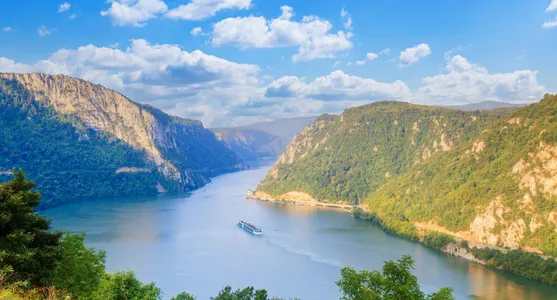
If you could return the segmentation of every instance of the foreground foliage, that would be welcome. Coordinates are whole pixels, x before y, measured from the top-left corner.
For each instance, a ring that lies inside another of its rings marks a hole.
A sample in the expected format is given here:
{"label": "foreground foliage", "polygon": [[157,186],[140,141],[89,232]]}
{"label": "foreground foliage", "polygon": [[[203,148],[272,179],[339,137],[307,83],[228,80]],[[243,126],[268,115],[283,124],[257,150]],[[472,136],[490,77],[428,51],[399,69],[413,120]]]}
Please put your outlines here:
{"label": "foreground foliage", "polygon": [[[105,271],[105,252],[84,246],[84,234],[77,235],[50,231],[50,223],[43,216],[34,213],[33,208],[40,202],[40,192],[32,190],[34,183],[26,179],[21,169],[15,175],[12,181],[0,185],[0,299],[22,300],[27,299],[46,300],[71,299],[112,300],[162,300],[162,292],[154,283],[144,284],[130,271],[111,274]],[[439,300],[452,299],[450,289],[443,289],[427,298],[415,298],[421,295],[416,277],[410,273],[413,263],[411,257],[405,256],[398,263],[390,261],[386,263],[382,274],[376,271],[357,273],[349,268],[343,269],[341,280],[337,283],[345,294],[345,299],[432,299]],[[266,290],[249,287],[235,291],[228,285],[211,300],[281,300],[277,298],[270,298]],[[376,291],[371,298],[348,298],[357,290],[369,289]],[[194,296],[185,292],[174,296],[172,300],[195,300]]]}
{"label": "foreground foliage", "polygon": [[389,299],[436,300],[453,300],[452,289],[448,288],[443,288],[437,292],[426,296],[420,289],[417,278],[409,271],[414,268],[414,262],[410,256],[405,255],[396,262],[391,261],[387,261],[383,267],[382,272],[376,271],[357,271],[350,267],[346,267],[341,270],[342,279],[337,282],[343,295],[342,300],[385,300]]}

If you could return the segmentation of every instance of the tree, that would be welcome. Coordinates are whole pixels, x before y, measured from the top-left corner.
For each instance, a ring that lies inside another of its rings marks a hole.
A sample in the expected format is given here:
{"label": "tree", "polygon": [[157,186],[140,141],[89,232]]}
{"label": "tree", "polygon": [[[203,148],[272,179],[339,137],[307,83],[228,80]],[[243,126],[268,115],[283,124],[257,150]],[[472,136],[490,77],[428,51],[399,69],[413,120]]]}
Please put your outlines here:
{"label": "tree", "polygon": [[36,183],[26,179],[22,170],[18,170],[11,181],[0,185],[0,270],[12,269],[14,273],[10,277],[13,281],[22,280],[28,280],[32,285],[41,286],[46,286],[50,284],[52,279],[52,273],[61,256],[60,238],[62,233],[50,231],[50,222],[42,216],[35,213],[34,208],[39,204],[41,197],[40,192],[32,190]]}
{"label": "tree", "polygon": [[130,271],[125,272],[120,272],[112,274],[105,273],[102,278],[98,288],[94,295],[93,299],[104,300],[158,300],[162,299],[161,290],[156,287],[154,283],[144,284],[136,278],[134,272]]}
{"label": "tree", "polygon": [[357,271],[350,267],[346,267],[341,270],[341,279],[336,283],[340,288],[343,295],[342,300],[403,300],[407,299],[416,300],[453,300],[452,289],[448,288],[443,288],[436,293],[431,294],[427,296],[421,291],[416,277],[410,271],[414,266],[414,262],[410,256],[405,255],[396,262],[392,261],[387,261],[383,267],[382,272],[376,271]]}
{"label": "tree", "polygon": [[183,292],[179,294],[172,298],[170,299],[173,300],[196,300],[196,297],[192,296],[192,295],[185,292]]}
{"label": "tree", "polygon": [[232,289],[230,286],[226,286],[223,290],[222,289],[216,297],[212,297],[211,300],[267,300],[267,294],[266,290],[256,290],[252,287],[248,287],[241,290],[239,289],[232,293]]}
{"label": "tree", "polygon": [[70,234],[69,232],[64,234],[61,240],[62,258],[55,267],[54,272],[53,284],[57,289],[66,290],[78,299],[86,299],[91,298],[93,292],[97,289],[105,271],[105,251],[96,251],[92,248],[87,248],[84,244],[85,234]]}

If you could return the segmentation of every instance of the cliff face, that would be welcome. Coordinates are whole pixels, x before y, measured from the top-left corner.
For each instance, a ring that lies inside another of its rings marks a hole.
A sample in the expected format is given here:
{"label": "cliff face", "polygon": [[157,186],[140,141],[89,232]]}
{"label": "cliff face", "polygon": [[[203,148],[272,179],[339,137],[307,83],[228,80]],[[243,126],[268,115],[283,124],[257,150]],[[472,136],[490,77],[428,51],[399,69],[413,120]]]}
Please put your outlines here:
{"label": "cliff face", "polygon": [[460,144],[476,137],[485,127],[501,117],[498,113],[467,112],[387,101],[349,109],[339,116],[324,115],[297,135],[279,158],[276,164],[257,188],[260,191],[276,196],[294,191],[306,193],[320,201],[357,203],[393,177],[405,172],[414,165],[421,163],[437,153],[448,151]]}
{"label": "cliff face", "polygon": [[392,220],[393,224],[404,225],[401,219],[411,223],[427,223],[430,229],[447,233],[474,242],[514,249],[520,249],[557,256],[557,121],[557,96],[546,95],[540,102],[517,110],[507,118],[489,126],[474,139],[410,169],[407,173],[395,178],[370,195],[364,202],[369,205],[370,209],[382,218]]}
{"label": "cliff face", "polygon": [[557,256],[557,96],[547,95],[540,102],[526,107],[482,112],[468,112],[396,103],[382,103],[348,110],[338,117],[322,117],[302,131],[293,141],[257,189],[275,198],[304,193],[319,201],[345,202],[361,204],[388,229],[409,236],[415,236],[418,229],[445,233],[472,242]]}
{"label": "cliff face", "polygon": [[[176,190],[185,190],[198,187],[208,182],[211,175],[243,168],[242,160],[216,138],[212,132],[204,128],[201,122],[172,117],[152,107],[136,103],[116,92],[83,80],[60,75],[2,73],[0,78],[5,84],[25,91],[33,101],[58,115],[60,120],[69,120],[78,132],[82,132],[82,139],[90,138],[85,132],[89,130],[125,144],[138,151],[145,153],[145,160],[152,165],[162,177],[172,183],[166,187]],[[122,165],[118,167],[135,167]],[[1,166],[10,168],[14,166]]]}

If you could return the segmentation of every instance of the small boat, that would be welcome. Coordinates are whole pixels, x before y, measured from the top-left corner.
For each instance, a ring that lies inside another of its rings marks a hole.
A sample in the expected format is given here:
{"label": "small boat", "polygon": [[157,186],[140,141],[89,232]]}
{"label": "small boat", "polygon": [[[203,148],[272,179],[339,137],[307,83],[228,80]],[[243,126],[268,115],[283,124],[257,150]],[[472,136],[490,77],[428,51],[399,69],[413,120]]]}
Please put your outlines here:
{"label": "small boat", "polygon": [[238,227],[242,228],[246,231],[254,235],[260,235],[262,234],[262,230],[251,224],[240,220],[240,221],[237,222]]}

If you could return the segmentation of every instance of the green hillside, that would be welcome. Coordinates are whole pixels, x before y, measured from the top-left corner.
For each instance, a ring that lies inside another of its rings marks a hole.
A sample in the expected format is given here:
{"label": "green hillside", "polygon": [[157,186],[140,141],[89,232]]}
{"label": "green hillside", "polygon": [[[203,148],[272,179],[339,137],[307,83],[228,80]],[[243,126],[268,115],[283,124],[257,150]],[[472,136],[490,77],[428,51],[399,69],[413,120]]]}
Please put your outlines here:
{"label": "green hillside", "polygon": [[305,192],[320,201],[337,201],[357,203],[394,176],[404,173],[412,166],[426,160],[435,153],[449,150],[461,144],[476,138],[481,131],[489,125],[503,118],[510,110],[502,110],[483,112],[468,112],[389,101],[375,103],[360,107],[349,109],[339,116],[326,115],[321,117],[299,134],[281,156],[275,166],[256,189],[276,196],[292,191]]}
{"label": "green hillside", "polygon": [[530,247],[557,257],[557,235],[556,231],[557,217],[557,166],[557,96],[547,95],[542,101],[516,111],[508,118],[495,123],[474,139],[447,152],[438,154],[388,182],[364,200],[369,209],[385,222],[402,230],[417,222],[433,222],[451,231],[467,233],[478,242],[511,248],[521,248]]}
{"label": "green hillside", "polygon": [[149,194],[165,191],[191,190],[209,182],[211,176],[243,168],[241,160],[198,121],[172,117],[155,108],[135,103],[117,93],[85,81],[62,76],[54,76],[42,74],[18,74],[0,73],[0,155],[0,182],[10,180],[12,169],[24,168],[30,178],[38,182],[44,199],[39,209],[87,199]]}

